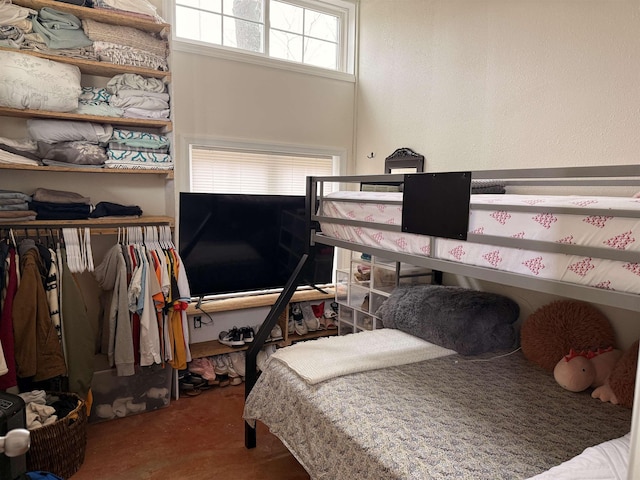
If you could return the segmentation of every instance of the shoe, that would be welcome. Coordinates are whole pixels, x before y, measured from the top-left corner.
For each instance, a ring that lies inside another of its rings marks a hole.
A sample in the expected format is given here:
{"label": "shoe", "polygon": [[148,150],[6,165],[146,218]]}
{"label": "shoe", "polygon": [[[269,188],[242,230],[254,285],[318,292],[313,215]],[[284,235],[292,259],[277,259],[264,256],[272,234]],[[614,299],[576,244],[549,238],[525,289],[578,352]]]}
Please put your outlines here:
{"label": "shoe", "polygon": [[228,374],[228,368],[221,355],[216,355],[213,359],[215,366],[215,373],[219,376]]}
{"label": "shoe", "polygon": [[316,305],[315,303],[311,305],[313,312],[315,316],[318,320],[318,330],[326,330],[326,325],[324,315],[325,305],[324,301]]}
{"label": "shoe", "polygon": [[315,314],[311,305],[305,302],[301,307],[303,315],[304,322],[307,328],[308,332],[312,332],[318,330],[319,326],[319,322]]}
{"label": "shoe", "polygon": [[240,330],[235,327],[228,331],[224,331],[220,332],[219,337],[219,342],[225,345],[230,346],[237,347],[245,345],[245,341],[243,340],[243,336],[240,332]]}
{"label": "shoe", "polygon": [[236,372],[228,355],[229,354],[221,355],[223,361],[227,368],[229,380],[230,385],[238,385],[242,383],[242,379],[238,373]]}
{"label": "shoe", "polygon": [[234,369],[243,380],[245,376],[246,372],[246,353],[243,351],[237,351],[235,352],[229,352],[228,356]]}
{"label": "shoe", "polygon": [[255,336],[255,332],[253,328],[249,326],[245,326],[240,328],[239,331],[241,335],[242,340],[246,343],[250,343],[254,341]]}
{"label": "shoe", "polygon": [[294,324],[294,331],[299,335],[307,335],[308,331],[307,327],[304,321],[304,316],[300,307],[299,304],[292,304],[291,308],[292,316]]}
{"label": "shoe", "polygon": [[293,315],[291,314],[288,319],[288,324],[287,326],[288,334],[291,335],[295,333],[295,322],[293,318]]}
{"label": "shoe", "polygon": [[279,324],[276,324],[272,329],[270,333],[270,341],[278,341],[283,339],[283,333],[281,328]]}
{"label": "shoe", "polygon": [[[324,319],[325,329],[337,329],[336,320],[338,315],[337,312],[337,303],[333,302],[328,306],[326,305],[323,315]],[[333,306],[335,303],[336,309],[334,310]]]}
{"label": "shoe", "polygon": [[189,363],[188,368],[190,373],[199,375],[203,378],[208,382],[215,381],[216,377],[214,365],[210,362],[208,358],[195,358]]}

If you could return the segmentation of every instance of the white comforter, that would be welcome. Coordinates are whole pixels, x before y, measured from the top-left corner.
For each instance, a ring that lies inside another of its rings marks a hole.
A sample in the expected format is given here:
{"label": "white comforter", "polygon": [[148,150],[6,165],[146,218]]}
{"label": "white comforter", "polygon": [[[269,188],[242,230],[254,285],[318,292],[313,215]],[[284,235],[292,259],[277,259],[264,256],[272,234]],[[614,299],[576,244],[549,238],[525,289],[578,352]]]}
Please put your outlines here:
{"label": "white comforter", "polygon": [[544,473],[533,477],[528,480],[626,480],[630,440],[630,434],[587,448],[579,455],[570,460],[550,469]]}

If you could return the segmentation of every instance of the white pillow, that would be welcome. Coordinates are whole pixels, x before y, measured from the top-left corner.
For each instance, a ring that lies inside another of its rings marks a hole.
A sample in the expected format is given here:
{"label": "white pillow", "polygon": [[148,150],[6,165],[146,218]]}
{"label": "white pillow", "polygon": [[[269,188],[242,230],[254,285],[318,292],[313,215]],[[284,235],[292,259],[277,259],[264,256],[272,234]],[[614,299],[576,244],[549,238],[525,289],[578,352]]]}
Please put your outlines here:
{"label": "white pillow", "polygon": [[0,106],[22,109],[34,109],[63,112],[73,111],[78,108],[78,98],[82,90],[80,85],[81,73],[77,66],[60,63],[26,54],[7,51],[0,51],[0,102]]}

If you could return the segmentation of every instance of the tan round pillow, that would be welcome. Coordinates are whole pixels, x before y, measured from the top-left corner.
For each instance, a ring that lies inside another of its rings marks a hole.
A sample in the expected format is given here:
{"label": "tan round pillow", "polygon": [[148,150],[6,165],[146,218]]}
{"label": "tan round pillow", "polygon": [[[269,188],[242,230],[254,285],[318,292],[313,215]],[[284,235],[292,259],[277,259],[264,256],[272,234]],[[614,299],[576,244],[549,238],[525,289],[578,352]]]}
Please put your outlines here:
{"label": "tan round pillow", "polygon": [[521,345],[524,356],[532,362],[551,372],[562,357],[568,354],[570,349],[578,351],[612,347],[616,348],[614,331],[607,317],[595,307],[587,303],[569,300],[559,300],[541,307],[525,319],[521,327]]}

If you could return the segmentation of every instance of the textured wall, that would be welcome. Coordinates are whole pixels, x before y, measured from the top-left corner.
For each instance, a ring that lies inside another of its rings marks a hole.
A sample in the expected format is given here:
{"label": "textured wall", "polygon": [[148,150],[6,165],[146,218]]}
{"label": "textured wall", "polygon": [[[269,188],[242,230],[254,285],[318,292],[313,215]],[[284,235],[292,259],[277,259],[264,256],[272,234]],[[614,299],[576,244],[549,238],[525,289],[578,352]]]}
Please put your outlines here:
{"label": "textured wall", "polygon": [[[383,158],[401,146],[410,146],[426,156],[428,168],[435,170],[630,163],[637,163],[640,141],[640,5],[637,1],[619,1],[427,0],[366,0],[361,3],[361,20],[356,156],[358,172],[381,172]],[[365,158],[371,151],[377,153],[374,161]]]}

